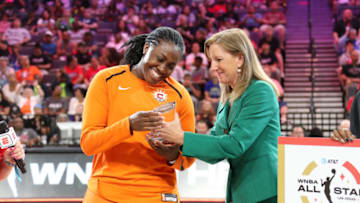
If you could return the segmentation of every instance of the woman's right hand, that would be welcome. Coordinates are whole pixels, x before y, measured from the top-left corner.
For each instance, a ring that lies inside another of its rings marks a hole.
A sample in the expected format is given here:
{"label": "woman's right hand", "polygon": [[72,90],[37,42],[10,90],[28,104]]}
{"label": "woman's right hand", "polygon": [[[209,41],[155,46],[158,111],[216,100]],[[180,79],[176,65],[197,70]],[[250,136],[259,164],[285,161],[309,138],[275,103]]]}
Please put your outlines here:
{"label": "woman's right hand", "polygon": [[7,149],[4,154],[4,159],[5,161],[10,163],[14,165],[15,165],[15,163],[14,159],[21,160],[19,159],[24,159],[25,155],[24,149],[23,148],[20,142],[21,141],[17,141],[16,145],[14,147],[10,148]]}
{"label": "woman's right hand", "polygon": [[164,118],[160,113],[151,111],[140,111],[135,113],[129,117],[130,122],[130,126],[131,130],[136,131],[150,131],[160,129],[164,121]]}
{"label": "woman's right hand", "polygon": [[340,142],[344,144],[351,141],[352,142],[356,137],[353,135],[352,134],[348,128],[344,128],[342,129],[338,129],[333,131],[333,134],[330,138],[335,141]]}

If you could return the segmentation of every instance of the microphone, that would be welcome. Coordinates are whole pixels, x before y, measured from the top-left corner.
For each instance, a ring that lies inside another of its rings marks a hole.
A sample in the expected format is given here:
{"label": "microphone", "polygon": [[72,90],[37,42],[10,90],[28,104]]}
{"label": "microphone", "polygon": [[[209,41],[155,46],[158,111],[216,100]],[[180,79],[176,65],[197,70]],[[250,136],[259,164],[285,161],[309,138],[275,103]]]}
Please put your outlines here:
{"label": "microphone", "polygon": [[[6,124],[6,121],[0,121],[0,148],[2,149],[6,149],[12,147],[14,147],[18,139],[14,130],[11,126],[9,129],[7,122]],[[23,160],[21,159],[18,160],[16,159],[13,160],[15,161],[17,166],[23,174],[26,173],[25,164]]]}

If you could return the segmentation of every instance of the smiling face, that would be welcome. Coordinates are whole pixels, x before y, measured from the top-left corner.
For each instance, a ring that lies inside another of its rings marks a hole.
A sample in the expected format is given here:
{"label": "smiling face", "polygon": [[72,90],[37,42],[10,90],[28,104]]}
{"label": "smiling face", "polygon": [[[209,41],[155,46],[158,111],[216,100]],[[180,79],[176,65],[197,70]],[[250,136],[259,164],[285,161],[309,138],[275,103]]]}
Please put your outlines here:
{"label": "smiling face", "polygon": [[211,69],[215,69],[217,77],[221,83],[229,85],[233,87],[235,84],[238,77],[238,74],[237,69],[242,66],[244,62],[242,54],[234,55],[230,53],[221,46],[221,45],[215,43],[209,46],[209,56],[211,63]]}
{"label": "smiling face", "polygon": [[181,57],[181,53],[179,48],[172,43],[164,41],[160,41],[159,45],[153,46],[146,43],[144,47],[144,55],[139,65],[142,67],[142,73],[141,77],[143,79],[151,84],[157,84],[165,79],[171,75],[176,65]]}

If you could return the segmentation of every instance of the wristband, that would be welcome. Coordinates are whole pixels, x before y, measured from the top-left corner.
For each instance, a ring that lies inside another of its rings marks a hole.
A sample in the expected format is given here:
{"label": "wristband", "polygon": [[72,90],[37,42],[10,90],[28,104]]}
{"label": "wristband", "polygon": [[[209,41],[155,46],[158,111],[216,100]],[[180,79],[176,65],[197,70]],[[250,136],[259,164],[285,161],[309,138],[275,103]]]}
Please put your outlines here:
{"label": "wristband", "polygon": [[167,164],[170,166],[174,165],[177,159],[171,161],[167,161]]}

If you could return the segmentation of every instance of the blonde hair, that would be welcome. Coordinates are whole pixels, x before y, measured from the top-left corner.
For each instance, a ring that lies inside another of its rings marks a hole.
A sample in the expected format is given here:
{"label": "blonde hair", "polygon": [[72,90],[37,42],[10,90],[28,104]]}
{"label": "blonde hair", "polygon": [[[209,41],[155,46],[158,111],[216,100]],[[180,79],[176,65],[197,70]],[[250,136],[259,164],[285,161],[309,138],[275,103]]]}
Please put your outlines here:
{"label": "blonde hair", "polygon": [[271,85],[275,92],[278,97],[279,93],[276,86],[269,77],[264,71],[259,61],[253,46],[251,42],[244,31],[240,29],[236,28],[232,28],[216,33],[206,40],[205,45],[205,54],[209,59],[209,47],[213,44],[217,44],[219,45],[231,54],[236,55],[241,54],[244,59],[244,63],[241,69],[242,69],[241,74],[239,74],[235,85],[233,89],[227,84],[220,84],[221,92],[221,99],[220,99],[223,104],[229,101],[231,104],[238,98],[243,94],[250,84],[251,79],[255,79],[262,80],[266,82]]}

